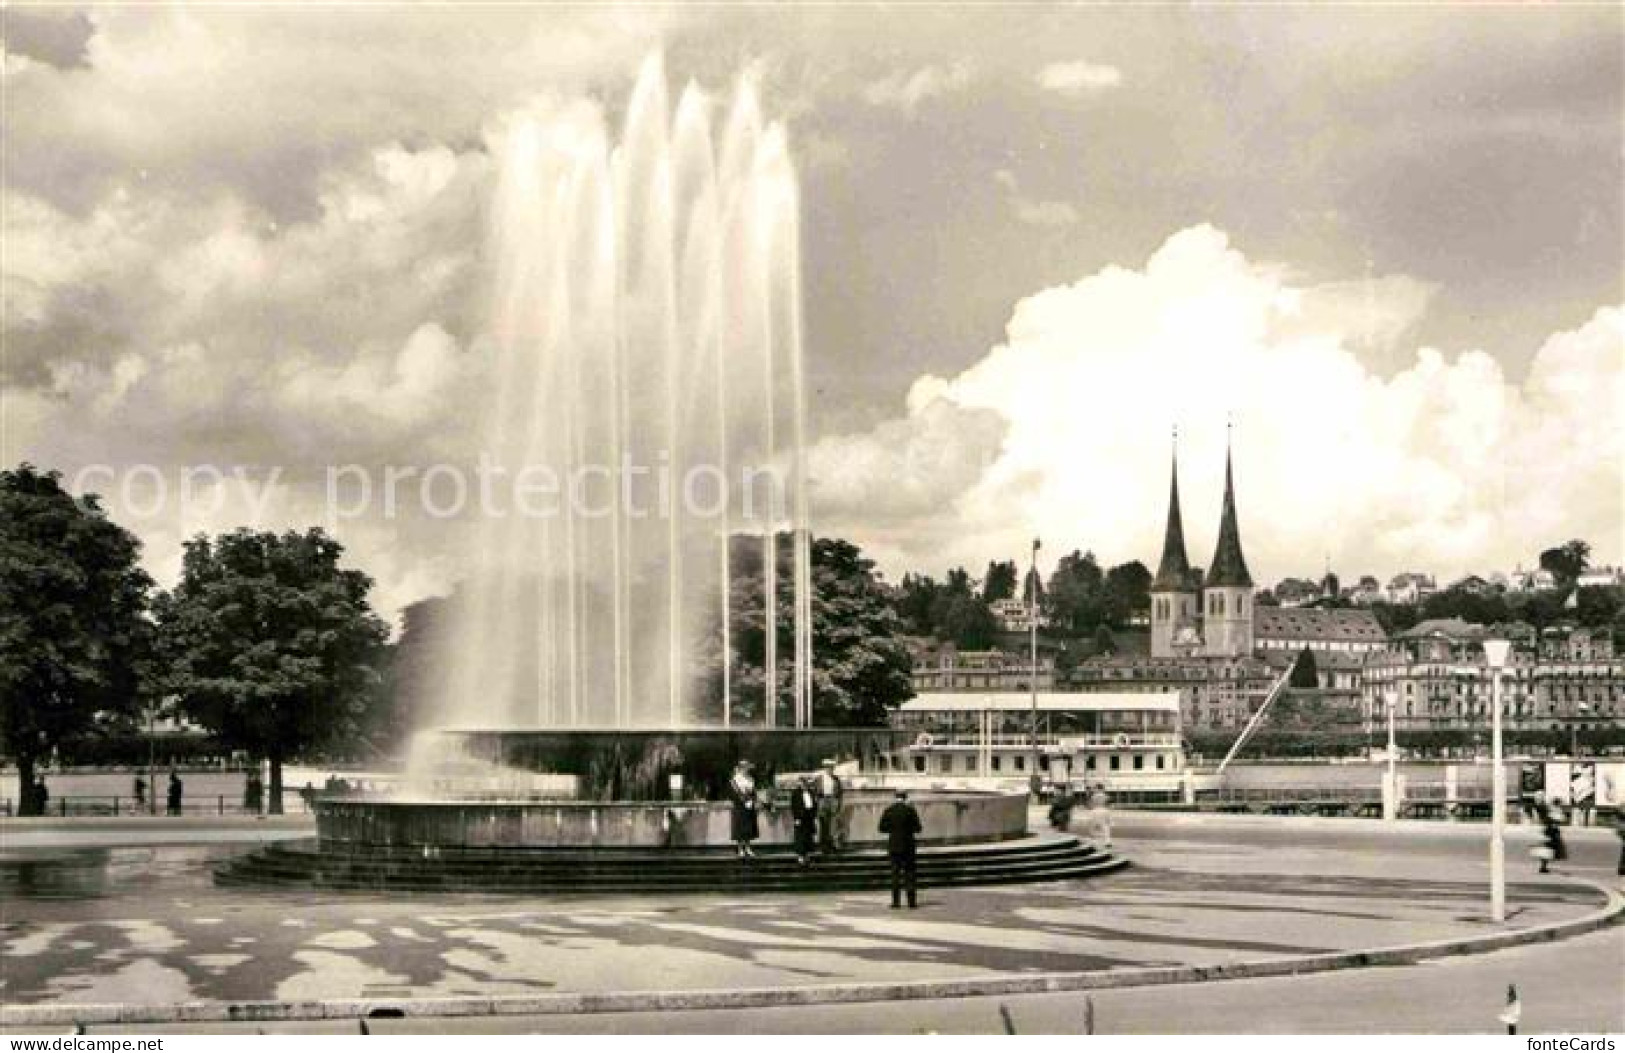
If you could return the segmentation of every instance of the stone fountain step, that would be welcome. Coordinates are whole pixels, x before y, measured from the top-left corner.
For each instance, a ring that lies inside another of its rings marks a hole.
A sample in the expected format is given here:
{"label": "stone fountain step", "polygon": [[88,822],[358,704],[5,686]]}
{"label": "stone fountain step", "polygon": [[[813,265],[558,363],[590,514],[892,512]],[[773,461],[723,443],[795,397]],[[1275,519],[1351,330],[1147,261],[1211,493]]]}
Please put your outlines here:
{"label": "stone fountain step", "polygon": [[[745,862],[728,853],[700,850],[585,852],[579,850],[443,851],[438,857],[387,849],[366,855],[327,854],[312,842],[274,845],[222,864],[215,873],[219,885],[370,890],[527,892],[720,891],[839,891],[884,888],[889,884],[889,863],[884,852],[855,851],[803,868],[787,853],[763,853]],[[922,850],[918,863],[923,884],[939,887],[1059,880],[1110,872],[1126,862],[1067,835],[1044,835],[1012,841]]]}
{"label": "stone fountain step", "polygon": [[[436,883],[463,882],[485,885],[548,883],[588,884],[603,881],[652,882],[650,874],[620,869],[511,867],[476,870],[427,866],[399,867],[373,861],[337,860],[289,855],[285,857],[249,859],[230,868],[234,873],[270,876],[329,875],[363,881],[420,879]],[[888,864],[878,861],[868,866],[834,866],[816,862],[810,866],[776,865],[760,859],[753,861],[729,860],[704,871],[672,870],[659,873],[658,884],[704,883],[724,874],[736,880],[801,880],[809,874],[825,882],[865,879],[888,872]],[[1074,866],[1107,858],[1103,853],[1083,851],[1035,857],[1015,857],[984,861],[974,866],[922,862],[921,873],[945,876],[1045,869]]]}
{"label": "stone fountain step", "polygon": [[[792,854],[764,853],[745,863],[730,853],[649,852],[598,857],[577,851],[553,855],[543,852],[524,852],[509,856],[484,851],[473,857],[455,851],[428,858],[417,852],[389,850],[363,854],[324,853],[310,845],[268,848],[258,857],[267,866],[306,870],[313,866],[359,874],[367,873],[456,875],[484,881],[500,880],[507,874],[529,879],[540,876],[596,879],[621,876],[644,880],[651,866],[667,881],[687,877],[706,878],[721,869],[746,867],[757,874],[802,871]],[[922,870],[966,868],[1016,863],[1037,864],[1095,851],[1074,841],[1056,839],[1042,842],[1018,843],[1008,847],[990,846],[970,851],[925,851],[919,859]],[[816,860],[813,866],[828,877],[866,873],[889,865],[884,853],[855,852]]]}
{"label": "stone fountain step", "polygon": [[[589,884],[561,884],[533,882],[524,884],[476,885],[453,881],[438,882],[386,880],[366,881],[327,876],[313,882],[308,875],[247,876],[221,877],[220,883],[227,886],[305,888],[313,886],[335,891],[470,892],[497,894],[560,894],[575,893],[608,894],[647,892],[684,893],[735,892],[835,892],[875,890],[887,887],[887,877],[876,874],[864,880],[825,880],[814,873],[800,880],[745,880],[669,883],[596,881]],[[1078,879],[1113,871],[1127,864],[1121,859],[1111,859],[1084,866],[1003,870],[972,874],[936,875],[923,873],[919,879],[924,888],[1019,884]]]}

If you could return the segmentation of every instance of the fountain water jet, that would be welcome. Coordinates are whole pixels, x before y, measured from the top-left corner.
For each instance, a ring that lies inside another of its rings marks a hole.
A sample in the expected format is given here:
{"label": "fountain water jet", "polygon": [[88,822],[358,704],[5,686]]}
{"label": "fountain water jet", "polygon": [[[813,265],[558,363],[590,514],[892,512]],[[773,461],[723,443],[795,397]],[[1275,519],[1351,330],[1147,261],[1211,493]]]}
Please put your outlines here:
{"label": "fountain water jet", "polygon": [[[507,138],[493,237],[495,272],[492,330],[500,359],[485,445],[495,472],[557,480],[560,498],[549,514],[486,516],[477,527],[477,561],[463,591],[459,640],[449,651],[449,689],[432,723],[456,727],[620,728],[692,726],[702,712],[735,722],[729,540],[740,531],[763,537],[765,617],[775,624],[778,532],[788,527],[794,548],[794,653],[789,689],[790,723],[810,724],[811,608],[796,177],[782,124],[764,124],[753,81],[738,84],[719,150],[713,140],[707,97],[691,83],[671,112],[662,60],[654,55],[642,66],[616,144],[599,110],[581,105],[547,119],[523,118]],[[766,633],[761,723],[779,723],[777,634]],[[705,664],[720,629],[721,677],[702,676]],[[697,494],[710,482],[725,490],[702,508]],[[742,481],[778,479],[768,498]],[[700,696],[712,682],[720,697]]]}

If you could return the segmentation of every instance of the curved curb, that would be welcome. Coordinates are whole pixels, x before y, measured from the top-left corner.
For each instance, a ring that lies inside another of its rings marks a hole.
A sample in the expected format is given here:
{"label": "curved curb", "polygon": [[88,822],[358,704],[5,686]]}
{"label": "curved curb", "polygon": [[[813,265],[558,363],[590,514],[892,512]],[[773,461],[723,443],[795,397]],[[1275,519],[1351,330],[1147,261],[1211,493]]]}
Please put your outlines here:
{"label": "curved curb", "polygon": [[695,1009],[738,1009],[1067,992],[1313,974],[1351,968],[1413,964],[1419,961],[1553,941],[1606,928],[1625,916],[1625,896],[1600,882],[1571,877],[1570,881],[1602,893],[1606,905],[1591,914],[1539,927],[1384,948],[1201,966],[1182,966],[926,981],[846,983],[804,987],[721,990],[565,993],[490,997],[342,999],[319,1001],[194,1002],[152,1006],[113,1004],[0,1005],[0,1027],[63,1026],[86,1024],[239,1023],[363,1018],[375,1013],[409,1017],[465,1017],[653,1012]]}

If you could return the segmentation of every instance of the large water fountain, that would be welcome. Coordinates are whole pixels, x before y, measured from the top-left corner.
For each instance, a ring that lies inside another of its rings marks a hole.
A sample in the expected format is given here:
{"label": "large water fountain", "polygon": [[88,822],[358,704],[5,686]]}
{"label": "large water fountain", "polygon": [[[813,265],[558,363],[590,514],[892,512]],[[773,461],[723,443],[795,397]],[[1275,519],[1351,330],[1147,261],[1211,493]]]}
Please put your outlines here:
{"label": "large water fountain", "polygon": [[[552,887],[643,882],[688,874],[704,888],[726,879],[674,854],[727,844],[728,814],[720,791],[738,759],[752,759],[765,788],[779,772],[812,770],[827,756],[871,769],[898,741],[889,729],[813,728],[813,604],[799,262],[799,191],[782,124],[764,122],[753,82],[740,81],[718,136],[712,133],[712,102],[691,83],[672,110],[659,57],[643,65],[614,144],[601,108],[581,104],[518,120],[508,130],[494,217],[494,337],[499,366],[485,415],[487,471],[544,500],[480,519],[473,571],[461,594],[431,729],[420,736],[409,781],[399,793],[319,800],[317,845],[269,850],[224,870],[224,880],[275,880],[287,874],[343,885]],[[1026,835],[1025,795],[934,794],[920,801],[926,844],[980,846],[981,880],[1032,879],[1102,862],[1077,845],[1023,846],[1014,865],[996,844]],[[854,846],[879,841],[876,820],[889,795],[856,792],[847,796],[847,837]],[[820,878],[824,885],[883,881],[883,861],[856,855]],[[788,842],[788,815],[769,812],[763,842]],[[621,849],[663,852],[656,867],[644,856],[614,859]],[[970,874],[957,854],[926,863]],[[777,871],[767,864],[754,870],[758,884]]]}
{"label": "large water fountain", "polygon": [[[681,727],[702,722],[733,726],[741,700],[758,725],[809,725],[810,591],[797,185],[782,124],[764,124],[752,81],[741,81],[718,141],[711,128],[712,102],[691,83],[672,112],[659,57],[645,63],[627,108],[621,141],[612,145],[601,110],[585,106],[519,121],[509,130],[493,231],[496,258],[494,324],[500,367],[489,413],[486,447],[497,471],[557,483],[558,499],[532,513],[482,517],[459,639],[452,650],[440,724],[452,726]],[[787,684],[742,700],[733,682],[732,549],[752,535],[765,550],[762,596],[768,625],[778,616],[781,531],[788,533],[794,582],[792,654],[780,655],[778,634],[766,634],[766,653],[747,657],[761,669],[790,668]]]}

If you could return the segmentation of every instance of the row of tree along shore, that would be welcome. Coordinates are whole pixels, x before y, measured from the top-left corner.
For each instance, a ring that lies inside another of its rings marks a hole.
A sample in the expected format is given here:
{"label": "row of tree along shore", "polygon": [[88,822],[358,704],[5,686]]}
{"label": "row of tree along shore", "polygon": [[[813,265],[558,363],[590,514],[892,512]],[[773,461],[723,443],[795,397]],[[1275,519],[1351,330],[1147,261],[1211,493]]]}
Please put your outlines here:
{"label": "row of tree along shore", "polygon": [[[43,763],[90,766],[207,764],[233,755],[269,761],[272,808],[281,802],[283,763],[372,763],[399,752],[408,733],[429,722],[445,687],[438,674],[456,622],[457,596],[421,600],[402,610],[398,639],[370,605],[371,578],[343,563],[343,546],[319,528],[278,533],[242,529],[188,540],[178,582],[161,591],[141,567],[139,539],[108,517],[96,495],[67,494],[58,474],[25,464],[0,473],[0,755],[15,764],[25,787]],[[1102,569],[1092,553],[1074,551],[1060,558],[1047,581],[1009,561],[991,563],[980,581],[959,567],[942,580],[907,573],[895,587],[883,582],[857,547],[842,539],[814,539],[813,721],[823,726],[878,726],[911,693],[908,636],[932,637],[968,648],[989,646],[1000,638],[992,604],[1036,593],[1060,668],[1111,649],[1145,609],[1151,574],[1137,561]],[[781,538],[775,626],[780,664],[771,679],[764,672],[763,553],[757,538],[733,547],[730,648],[714,632],[700,645],[697,723],[717,722],[723,661],[730,663],[734,720],[758,724],[768,691],[788,713],[793,645],[792,546]],[[1415,605],[1379,604],[1373,610],[1390,633],[1426,617],[1460,616],[1475,622],[1522,618],[1540,626],[1563,619],[1611,627],[1625,646],[1625,607],[1618,590],[1577,589],[1517,596],[1448,590]],[[1371,746],[1371,730],[1306,718],[1289,727],[1263,727],[1245,751],[1255,757],[1340,757],[1357,755]],[[1418,753],[1449,756],[1480,746],[1468,731],[1402,732],[1401,746]],[[1582,729],[1581,745],[1597,749],[1625,745],[1625,731],[1616,726]],[[1534,750],[1562,749],[1555,732],[1515,731],[1509,745]],[[1192,750],[1222,755],[1229,743],[1222,733],[1193,733]],[[153,736],[155,716],[182,720],[198,734]]]}
{"label": "row of tree along shore", "polygon": [[[1150,571],[1138,561],[1104,567],[1092,552],[1075,550],[1059,558],[1047,580],[1030,570],[1021,574],[1015,561],[990,561],[980,579],[963,567],[950,568],[941,579],[927,574],[905,573],[894,590],[894,604],[908,634],[977,651],[1012,643],[1010,631],[1002,631],[998,607],[1007,600],[1030,604],[1036,591],[1041,643],[1056,654],[1058,671],[1064,675],[1076,663],[1093,655],[1119,651],[1125,634],[1144,632],[1143,617],[1149,609]],[[1551,587],[1516,590],[1472,576],[1410,602],[1356,602],[1329,574],[1326,594],[1294,604],[1301,607],[1340,609],[1365,607],[1389,635],[1401,633],[1428,619],[1457,619],[1483,625],[1524,622],[1538,630],[1564,624],[1610,629],[1617,647],[1625,650],[1625,587],[1579,583],[1590,564],[1590,545],[1581,538],[1541,551],[1538,564],[1552,575]],[[1255,598],[1260,607],[1280,605],[1267,588]]]}
{"label": "row of tree along shore", "polygon": [[[427,599],[405,609],[398,641],[369,603],[372,579],[343,563],[343,546],[319,528],[279,533],[241,529],[186,541],[179,580],[160,590],[139,563],[139,539],[109,518],[96,494],[69,495],[58,474],[25,464],[0,473],[0,754],[16,765],[21,786],[31,788],[42,765],[187,764],[238,754],[269,762],[268,802],[279,812],[285,762],[373,762],[401,751],[405,737],[431,714],[440,690],[437,653],[448,643],[457,598]],[[889,711],[910,695],[910,661],[888,591],[855,545],[838,539],[814,540],[814,723],[851,726],[884,724]],[[722,652],[733,665],[734,718],[744,724],[759,721],[767,678],[760,665],[766,642],[760,541],[735,546],[731,649],[707,640],[711,663],[700,678],[720,679]],[[776,625],[780,666],[772,680],[779,704],[789,706],[793,632],[789,538],[782,540]],[[198,727],[200,735],[154,737],[149,731],[158,715]],[[695,712],[699,722],[714,718],[714,704]]]}

